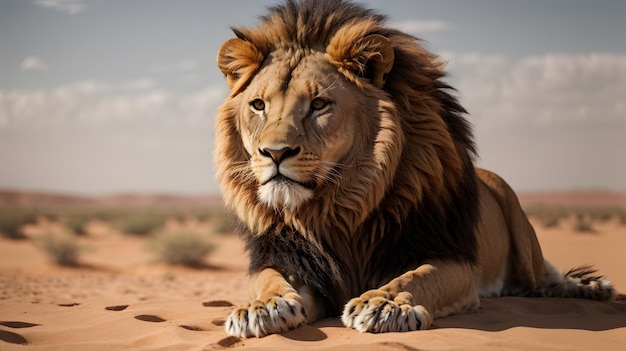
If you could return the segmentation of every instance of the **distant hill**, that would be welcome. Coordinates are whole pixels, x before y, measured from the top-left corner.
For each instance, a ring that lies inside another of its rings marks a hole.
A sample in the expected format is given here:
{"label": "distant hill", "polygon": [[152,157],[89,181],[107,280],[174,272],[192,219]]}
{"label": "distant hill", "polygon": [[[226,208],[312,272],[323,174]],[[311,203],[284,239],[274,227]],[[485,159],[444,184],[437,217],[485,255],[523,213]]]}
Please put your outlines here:
{"label": "distant hill", "polygon": [[[224,207],[220,195],[200,195],[196,196],[163,194],[120,194],[104,196],[78,196],[58,193],[36,192],[27,192],[0,190],[0,207],[21,207],[38,208],[61,207],[126,208],[207,208]],[[594,191],[556,191],[554,192],[527,192],[518,194],[522,206],[527,207],[533,206],[582,207],[617,207],[626,208],[626,192]]]}
{"label": "distant hill", "polygon": [[618,207],[626,209],[626,192],[598,191],[559,191],[549,192],[530,192],[522,193],[518,195],[520,202],[523,207],[539,206],[560,207],[595,208],[600,207]]}
{"label": "distant hill", "polygon": [[18,207],[39,208],[62,207],[113,208],[208,208],[223,207],[223,203],[220,195],[203,195],[195,196],[160,194],[120,194],[104,196],[80,196],[56,193],[38,192],[27,192],[0,190],[0,207]]}

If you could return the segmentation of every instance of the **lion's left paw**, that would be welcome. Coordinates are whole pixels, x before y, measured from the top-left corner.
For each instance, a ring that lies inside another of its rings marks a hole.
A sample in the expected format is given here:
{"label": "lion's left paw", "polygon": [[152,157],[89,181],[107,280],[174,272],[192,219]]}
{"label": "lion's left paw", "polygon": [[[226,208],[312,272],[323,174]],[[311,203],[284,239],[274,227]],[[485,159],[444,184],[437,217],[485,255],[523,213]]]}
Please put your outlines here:
{"label": "lion's left paw", "polygon": [[428,313],[423,306],[412,306],[408,304],[401,304],[383,297],[377,297],[365,298],[360,297],[350,300],[346,305],[341,319],[345,326],[353,328],[360,332],[371,332],[375,333],[388,332],[410,331],[422,329],[426,329],[429,325]]}

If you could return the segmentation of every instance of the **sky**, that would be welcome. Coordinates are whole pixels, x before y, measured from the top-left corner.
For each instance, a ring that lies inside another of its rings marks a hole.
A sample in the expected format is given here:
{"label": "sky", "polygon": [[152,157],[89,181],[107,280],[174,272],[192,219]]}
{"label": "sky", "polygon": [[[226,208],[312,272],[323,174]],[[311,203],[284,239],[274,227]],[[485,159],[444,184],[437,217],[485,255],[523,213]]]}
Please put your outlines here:
{"label": "sky", "polygon": [[[231,26],[254,26],[267,7],[279,1],[243,0],[215,1],[201,0],[0,0],[0,189],[63,192],[87,195],[154,192],[184,194],[219,193],[212,161],[215,112],[229,90],[214,61],[220,44],[232,37]],[[537,0],[419,0],[363,0],[363,4],[388,16],[388,23],[424,40],[423,44],[448,62],[446,81],[455,87],[474,127],[479,154],[477,165],[500,173],[517,191],[572,190],[576,189],[626,191],[626,1]]]}

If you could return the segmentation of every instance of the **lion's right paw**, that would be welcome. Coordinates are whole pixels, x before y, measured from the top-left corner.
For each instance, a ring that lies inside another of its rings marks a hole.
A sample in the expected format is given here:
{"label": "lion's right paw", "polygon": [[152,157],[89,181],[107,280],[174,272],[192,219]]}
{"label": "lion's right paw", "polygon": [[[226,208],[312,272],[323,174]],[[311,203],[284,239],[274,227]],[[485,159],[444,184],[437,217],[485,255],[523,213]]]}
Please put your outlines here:
{"label": "lion's right paw", "polygon": [[227,333],[232,336],[248,338],[253,336],[262,337],[271,334],[283,332],[293,329],[306,322],[306,311],[300,302],[292,298],[275,296],[267,301],[256,300],[250,303],[247,307],[235,309],[229,316],[225,323],[225,329]]}
{"label": "lion's right paw", "polygon": [[423,306],[412,306],[408,304],[398,303],[383,297],[378,297],[366,298],[358,297],[349,301],[346,305],[341,319],[345,326],[353,328],[360,332],[374,332],[372,333],[411,331],[422,329],[426,329],[429,325],[429,315]]}

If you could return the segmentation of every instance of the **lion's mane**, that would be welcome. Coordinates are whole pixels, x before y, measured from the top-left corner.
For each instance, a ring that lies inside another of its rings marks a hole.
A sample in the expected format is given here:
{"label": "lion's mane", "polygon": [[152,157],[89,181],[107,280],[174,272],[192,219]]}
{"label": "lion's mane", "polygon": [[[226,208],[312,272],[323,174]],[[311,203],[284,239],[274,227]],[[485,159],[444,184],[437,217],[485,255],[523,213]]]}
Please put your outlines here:
{"label": "lion's mane", "polygon": [[[471,128],[463,116],[465,111],[453,95],[453,89],[444,82],[443,63],[434,55],[424,49],[416,38],[386,26],[384,16],[356,5],[336,0],[314,1],[289,1],[272,8],[258,26],[233,29],[237,37],[250,44],[251,55],[231,63],[232,69],[237,68],[239,81],[219,110],[216,126],[217,140],[215,154],[217,173],[225,200],[240,220],[251,259],[250,272],[271,266],[312,286],[324,298],[328,312],[336,315],[348,298],[380,285],[427,260],[439,258],[473,263],[476,258],[476,242],[474,231],[478,213],[477,177],[473,165],[474,150]],[[360,166],[339,169],[340,180],[329,184],[301,208],[278,211],[259,202],[257,198],[257,185],[246,176],[248,156],[242,144],[237,118],[242,102],[240,95],[268,55],[279,48],[290,47],[294,52],[325,51],[337,59],[337,68],[368,97],[378,99],[378,109],[364,111],[371,122],[366,132],[375,135],[375,145],[363,145]],[[380,89],[364,81],[368,67],[358,67],[364,61],[354,43],[371,34],[382,35],[392,44],[394,58],[393,65]]]}

